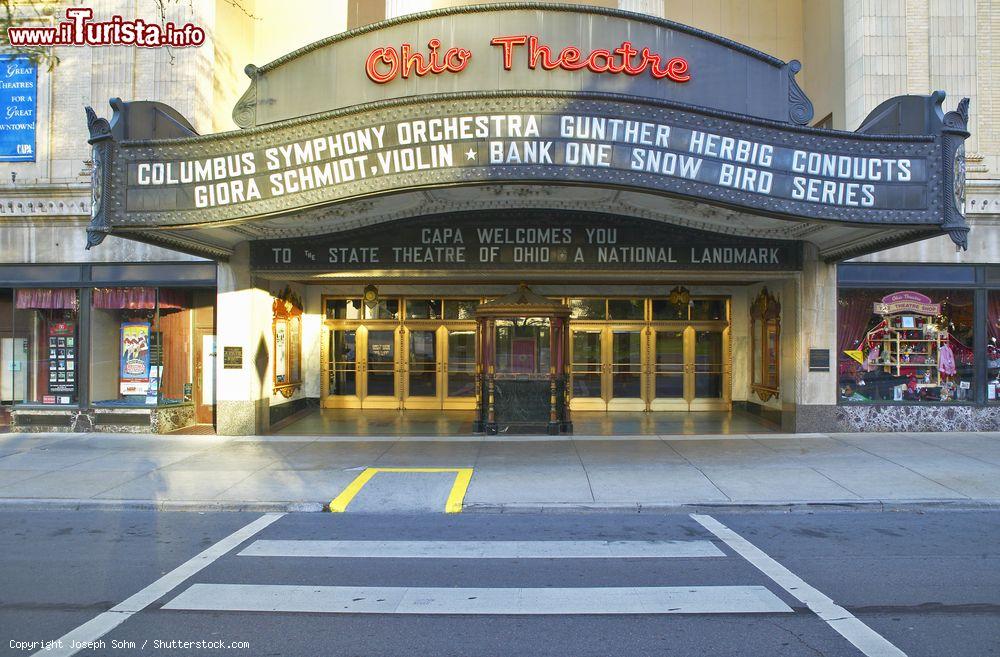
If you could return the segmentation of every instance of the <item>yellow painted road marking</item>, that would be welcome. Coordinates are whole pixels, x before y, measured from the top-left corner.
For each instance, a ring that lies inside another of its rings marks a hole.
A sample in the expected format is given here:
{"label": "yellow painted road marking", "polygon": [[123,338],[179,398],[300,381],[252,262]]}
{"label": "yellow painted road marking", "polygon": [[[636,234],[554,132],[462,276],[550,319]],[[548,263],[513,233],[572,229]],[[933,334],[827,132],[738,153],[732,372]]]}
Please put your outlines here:
{"label": "yellow painted road marking", "polygon": [[445,513],[461,513],[464,499],[473,473],[473,468],[416,468],[394,467],[380,467],[378,468],[367,468],[357,477],[334,499],[329,503],[329,511],[334,512],[344,512],[350,503],[368,481],[376,474],[381,472],[398,473],[438,473],[453,472],[456,476],[445,505]]}

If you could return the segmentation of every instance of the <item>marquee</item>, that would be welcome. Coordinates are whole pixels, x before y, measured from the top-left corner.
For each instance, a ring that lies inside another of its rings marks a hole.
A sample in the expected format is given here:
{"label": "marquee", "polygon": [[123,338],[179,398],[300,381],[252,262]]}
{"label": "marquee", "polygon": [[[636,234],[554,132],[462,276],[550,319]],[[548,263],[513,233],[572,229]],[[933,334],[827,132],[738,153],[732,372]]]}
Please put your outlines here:
{"label": "marquee", "polygon": [[671,22],[613,10],[513,3],[429,12],[368,26],[313,44],[259,68],[247,67],[252,84],[233,112],[241,131],[199,136],[177,112],[159,103],[111,103],[115,113],[109,123],[87,108],[96,165],[91,245],[110,233],[131,233],[154,242],[181,228],[188,232],[223,226],[263,226],[266,218],[422,190],[493,184],[581,186],[621,189],[798,222],[893,229],[896,236],[946,234],[965,247],[963,142],[967,135],[967,100],[947,115],[942,110],[943,93],[886,100],[855,133],[808,128],[813,108],[794,80],[798,62],[784,62],[736,43]]}

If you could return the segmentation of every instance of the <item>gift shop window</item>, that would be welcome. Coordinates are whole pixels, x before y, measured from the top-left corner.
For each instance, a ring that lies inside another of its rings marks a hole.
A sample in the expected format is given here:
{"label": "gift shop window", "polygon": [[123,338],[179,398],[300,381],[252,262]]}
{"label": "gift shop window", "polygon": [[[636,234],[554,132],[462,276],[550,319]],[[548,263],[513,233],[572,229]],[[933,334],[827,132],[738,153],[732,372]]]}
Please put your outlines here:
{"label": "gift shop window", "polygon": [[187,291],[167,288],[135,287],[131,288],[95,288],[92,295],[91,340],[91,398],[96,406],[145,406],[178,404],[191,401],[193,384],[191,354],[192,321],[190,295]]}
{"label": "gift shop window", "polygon": [[14,293],[14,310],[11,324],[3,335],[1,356],[4,362],[5,382],[1,387],[5,401],[17,404],[75,405],[78,401],[78,382],[79,332],[78,321],[79,295],[76,289],[51,288],[18,289]]}
{"label": "gift shop window", "polygon": [[974,340],[973,291],[873,289],[842,289],[838,292],[838,398],[843,403],[951,403],[974,402],[976,395]]}

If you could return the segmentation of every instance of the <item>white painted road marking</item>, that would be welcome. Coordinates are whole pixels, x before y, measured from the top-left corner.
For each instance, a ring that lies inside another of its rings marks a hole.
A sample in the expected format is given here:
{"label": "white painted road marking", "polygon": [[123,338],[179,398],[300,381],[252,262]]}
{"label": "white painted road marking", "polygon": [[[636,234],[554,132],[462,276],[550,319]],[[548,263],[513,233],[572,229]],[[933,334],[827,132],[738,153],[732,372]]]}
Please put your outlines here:
{"label": "white painted road marking", "polygon": [[97,640],[127,620],[134,614],[142,610],[227,553],[283,516],[285,513],[271,513],[264,515],[216,543],[109,610],[62,636],[60,640],[63,647],[37,651],[32,657],[68,657],[78,652],[81,648],[72,649],[71,644],[82,645]]}
{"label": "white painted road marking", "polygon": [[407,541],[325,540],[257,540],[240,552],[239,556],[272,557],[388,558],[502,559],[648,558],[693,558],[726,556],[710,541],[701,540],[679,541]]}
{"label": "white painted road marking", "polygon": [[906,657],[905,653],[821,592],[807,583],[741,536],[709,515],[690,514],[692,518],[710,531],[791,595],[800,601],[868,657]]}
{"label": "white painted road marking", "polygon": [[617,587],[579,588],[462,588],[362,587],[225,584],[195,584],[164,605],[163,609],[209,611],[328,613],[505,615],[536,614],[566,615],[573,614],[687,614],[792,612],[791,608],[764,586]]}

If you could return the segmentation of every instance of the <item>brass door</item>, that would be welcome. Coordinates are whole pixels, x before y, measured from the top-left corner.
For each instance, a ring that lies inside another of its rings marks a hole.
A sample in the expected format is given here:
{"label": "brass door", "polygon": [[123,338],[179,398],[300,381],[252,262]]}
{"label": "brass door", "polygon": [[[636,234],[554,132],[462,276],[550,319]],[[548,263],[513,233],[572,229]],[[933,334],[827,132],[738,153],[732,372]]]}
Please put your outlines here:
{"label": "brass door", "polygon": [[402,343],[407,347],[401,358],[402,409],[475,409],[476,336],[474,323],[459,322],[442,325],[435,325],[428,322],[409,324],[402,328]]}
{"label": "brass door", "polygon": [[606,366],[605,331],[602,327],[570,326],[570,410],[607,410],[607,403],[605,395],[605,372]]}
{"label": "brass door", "polygon": [[647,329],[639,327],[613,327],[606,328],[605,339],[609,348],[605,352],[608,356],[608,362],[605,369],[606,373],[605,394],[608,401],[608,410],[633,411],[646,411],[646,402],[643,393],[645,376],[644,363],[646,359],[645,338]]}
{"label": "brass door", "polygon": [[421,327],[403,327],[402,333],[405,350],[400,356],[402,360],[401,375],[403,408],[408,409],[441,409],[443,392],[440,372],[441,362],[441,347],[438,327],[430,326]]}
{"label": "brass door", "polygon": [[363,331],[361,327],[350,327],[340,328],[324,327],[323,352],[324,357],[323,392],[322,405],[326,408],[361,408],[363,383],[363,359],[360,351],[363,340]]}
{"label": "brass door", "polygon": [[401,388],[401,366],[397,347],[400,341],[400,328],[394,324],[387,324],[324,326],[324,375],[322,397],[322,406],[328,408],[367,408],[396,409],[400,408]]}
{"label": "brass door", "polygon": [[646,376],[643,365],[647,350],[644,345],[646,330],[640,326],[619,325],[603,326],[571,325],[570,348],[571,410],[646,410],[646,403],[643,391]]}
{"label": "brass door", "polygon": [[383,409],[400,409],[402,375],[401,357],[398,353],[402,328],[394,324],[382,325],[377,324],[361,327],[363,338],[359,353],[363,354],[362,386],[362,408]]}
{"label": "brass door", "polygon": [[693,388],[690,410],[729,410],[731,398],[728,347],[729,329],[709,326],[695,326],[691,332],[693,358],[690,377]]}
{"label": "brass door", "polygon": [[684,325],[668,324],[655,326],[652,330],[650,344],[651,355],[648,361],[650,410],[729,410],[731,403],[731,373],[729,353],[729,326],[713,322]]}
{"label": "brass door", "polygon": [[667,410],[689,410],[689,401],[691,394],[690,378],[686,364],[690,362],[689,341],[686,336],[688,327],[678,326],[651,329],[651,346],[649,394],[650,402],[650,410],[656,411]]}
{"label": "brass door", "polygon": [[444,325],[440,330],[441,344],[441,368],[440,386],[442,397],[442,409],[475,409],[476,347],[475,323]]}

